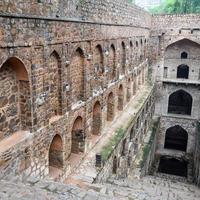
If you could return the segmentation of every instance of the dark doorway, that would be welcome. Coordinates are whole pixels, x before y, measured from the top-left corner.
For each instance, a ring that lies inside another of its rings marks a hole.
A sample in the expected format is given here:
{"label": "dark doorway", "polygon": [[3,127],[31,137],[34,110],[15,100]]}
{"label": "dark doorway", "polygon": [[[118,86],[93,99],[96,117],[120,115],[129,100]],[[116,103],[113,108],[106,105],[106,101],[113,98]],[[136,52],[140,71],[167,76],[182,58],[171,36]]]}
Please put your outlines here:
{"label": "dark doorway", "polygon": [[168,109],[168,113],[176,114],[191,115],[192,103],[192,98],[190,94],[182,90],[178,90],[180,91],[174,92],[174,93],[170,95],[169,100]]}
{"label": "dark doorway", "polygon": [[181,55],[181,59],[187,59],[188,58],[188,54],[186,52],[182,52]]}
{"label": "dark doorway", "polygon": [[181,127],[177,125],[177,126],[172,127],[168,129],[167,128],[165,139],[165,143],[164,148],[169,149],[173,149],[187,152],[188,135],[186,131]]}
{"label": "dark doorway", "polygon": [[189,75],[189,67],[186,65],[180,65],[179,67],[178,65],[177,72],[177,78],[179,78],[188,79]]}
{"label": "dark doorway", "polygon": [[187,177],[187,168],[188,164],[187,162],[183,160],[179,160],[174,158],[171,158],[161,157],[159,165],[158,172],[167,174],[179,176],[188,178]]}

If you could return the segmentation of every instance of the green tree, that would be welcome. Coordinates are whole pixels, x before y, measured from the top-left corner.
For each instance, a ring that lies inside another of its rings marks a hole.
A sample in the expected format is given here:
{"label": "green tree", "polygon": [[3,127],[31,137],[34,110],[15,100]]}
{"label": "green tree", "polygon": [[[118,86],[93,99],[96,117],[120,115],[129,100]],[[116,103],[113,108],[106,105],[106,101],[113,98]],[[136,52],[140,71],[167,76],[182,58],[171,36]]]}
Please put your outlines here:
{"label": "green tree", "polygon": [[154,14],[183,14],[196,13],[200,13],[200,0],[167,0],[161,4],[161,6],[150,9],[150,13],[151,12]]}

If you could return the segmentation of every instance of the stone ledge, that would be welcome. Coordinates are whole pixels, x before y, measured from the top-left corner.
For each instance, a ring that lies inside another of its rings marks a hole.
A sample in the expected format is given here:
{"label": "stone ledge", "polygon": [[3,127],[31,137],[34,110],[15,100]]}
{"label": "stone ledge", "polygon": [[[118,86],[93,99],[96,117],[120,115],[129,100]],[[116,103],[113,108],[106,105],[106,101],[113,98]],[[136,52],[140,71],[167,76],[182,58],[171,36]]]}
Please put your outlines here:
{"label": "stone ledge", "polygon": [[18,144],[24,141],[30,136],[31,136],[30,132],[28,131],[19,131],[15,133],[10,136],[11,137],[6,138],[0,142],[0,154],[1,154],[6,151]]}

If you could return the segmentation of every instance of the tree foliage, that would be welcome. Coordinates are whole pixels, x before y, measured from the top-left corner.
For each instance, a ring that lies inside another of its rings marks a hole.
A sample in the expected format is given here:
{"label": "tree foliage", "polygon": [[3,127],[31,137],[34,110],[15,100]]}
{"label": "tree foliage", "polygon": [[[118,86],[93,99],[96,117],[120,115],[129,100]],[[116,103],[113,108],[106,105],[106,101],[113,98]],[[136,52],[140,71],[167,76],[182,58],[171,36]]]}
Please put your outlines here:
{"label": "tree foliage", "polygon": [[152,9],[150,9],[150,12],[154,14],[183,14],[196,13],[200,13],[200,0],[167,0],[164,2],[159,6]]}

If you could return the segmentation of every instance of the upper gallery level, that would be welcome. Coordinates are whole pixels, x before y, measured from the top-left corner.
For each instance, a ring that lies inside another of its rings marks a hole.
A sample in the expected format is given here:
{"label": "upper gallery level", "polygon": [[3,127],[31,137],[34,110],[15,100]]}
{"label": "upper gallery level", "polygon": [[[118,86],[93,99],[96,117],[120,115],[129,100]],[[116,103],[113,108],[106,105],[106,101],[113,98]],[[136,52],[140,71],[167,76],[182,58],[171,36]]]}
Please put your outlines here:
{"label": "upper gallery level", "polygon": [[198,84],[200,79],[200,68],[199,64],[200,60],[200,45],[197,43],[187,39],[182,39],[168,46],[165,51],[164,58],[163,81],[167,81],[179,83]]}
{"label": "upper gallery level", "polygon": [[105,0],[101,1],[87,0],[33,0],[23,1],[25,0],[10,1],[2,0],[0,3],[0,11],[1,15],[11,15],[29,17],[46,18],[50,19],[65,20],[71,20],[75,21],[77,20],[82,21],[86,21],[110,24],[119,24],[135,26],[150,27],[151,21],[151,15],[147,12],[138,7],[123,0]]}

